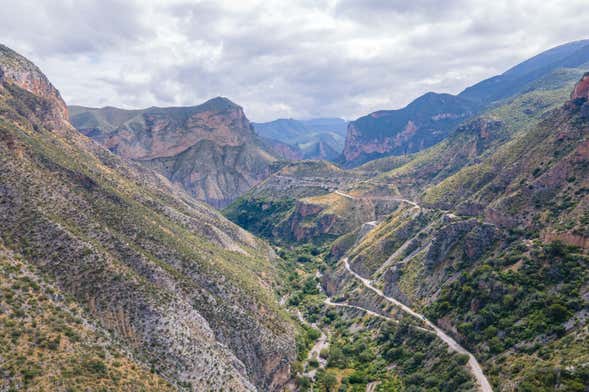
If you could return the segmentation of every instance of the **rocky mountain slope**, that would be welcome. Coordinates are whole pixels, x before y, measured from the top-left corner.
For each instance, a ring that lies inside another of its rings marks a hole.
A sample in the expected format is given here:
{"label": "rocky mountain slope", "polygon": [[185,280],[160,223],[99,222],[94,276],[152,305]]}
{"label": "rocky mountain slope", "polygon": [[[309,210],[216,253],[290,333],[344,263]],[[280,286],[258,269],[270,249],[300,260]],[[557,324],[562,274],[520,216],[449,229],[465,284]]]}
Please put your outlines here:
{"label": "rocky mountain slope", "polygon": [[2,378],[0,382],[0,390],[25,390],[36,391],[78,389],[117,391],[123,389],[136,389],[170,391],[175,390],[168,382],[150,371],[147,366],[122,349],[108,332],[86,318],[83,310],[62,291],[50,283],[46,282],[30,264],[0,245],[0,290],[3,294],[0,298],[0,348]]}
{"label": "rocky mountain slope", "polygon": [[499,101],[519,94],[529,90],[531,85],[557,69],[566,68],[575,68],[589,62],[589,39],[570,43],[548,50],[514,67],[502,74],[480,82],[466,89],[458,95],[428,93],[418,98],[402,109],[378,111],[350,122],[341,161],[346,167],[353,167],[373,159],[390,155],[400,155],[417,152],[433,145],[444,139],[460,124],[488,108]]}
{"label": "rocky mountain slope", "polygon": [[[164,391],[167,385],[186,390],[280,390],[290,377],[290,365],[296,356],[292,321],[280,310],[273,290],[279,287],[277,258],[269,247],[148,168],[122,160],[74,129],[68,122],[66,107],[58,92],[35,65],[6,47],[0,45],[0,231],[2,270],[2,289],[0,322],[1,358],[16,358],[16,362],[0,361],[3,386],[46,385],[51,390],[70,390],[63,380],[117,390],[132,382],[139,389]],[[145,115],[137,133],[131,132],[111,134],[112,147],[144,159],[158,159],[166,151],[176,153],[193,140],[193,135],[169,136],[178,124],[196,124],[202,135],[209,131],[199,121],[218,120],[228,145],[240,141],[231,131],[230,124],[246,124],[240,110],[224,100],[215,100],[204,107],[174,110],[174,118],[155,109]],[[18,326],[35,325],[31,331]],[[151,135],[146,129],[162,131]]]}
{"label": "rocky mountain slope", "polygon": [[264,138],[281,142],[291,146],[293,150],[297,151],[301,159],[315,159],[334,160],[338,157],[344,146],[347,124],[344,119],[334,118],[318,118],[308,120],[280,119],[264,123],[254,123],[253,125],[257,133]]}
{"label": "rocky mountain slope", "polygon": [[[384,300],[360,285],[339,258],[349,259],[350,269],[388,295],[420,311],[475,355],[495,389],[503,391],[526,390],[581,390],[589,383],[587,317],[589,228],[589,159],[587,141],[589,129],[588,76],[585,68],[557,68],[538,79],[523,92],[502,101],[460,126],[451,136],[435,146],[412,155],[377,159],[352,170],[319,170],[311,183],[305,170],[291,170],[290,175],[274,174],[226,209],[226,215],[248,229],[252,221],[269,223],[260,234],[278,243],[287,239],[285,246],[328,250],[328,262],[323,265],[322,286],[329,296],[357,309],[366,309],[382,315],[396,314]],[[288,205],[279,204],[289,193],[280,194],[278,183],[306,191],[295,195]],[[328,189],[305,185],[343,178]]]}
{"label": "rocky mountain slope", "polygon": [[[362,176],[342,170],[335,165],[324,161],[301,161],[290,164],[268,178],[226,208],[223,212],[228,218],[256,234],[279,243],[304,240],[321,241],[327,238],[333,239],[347,231],[355,224],[361,224],[361,218],[354,219],[354,223],[349,221],[345,217],[353,216],[355,208],[351,209],[345,198],[333,193],[349,184],[356,184]],[[366,217],[366,213],[360,212],[361,216]]]}
{"label": "rocky mountain slope", "polygon": [[270,174],[272,165],[280,154],[275,152],[256,136],[242,108],[225,98],[219,97],[210,100],[201,105],[190,107],[150,108],[141,110],[125,110],[109,107],[97,109],[74,106],[70,106],[70,118],[73,125],[84,134],[126,159],[131,159],[157,171],[175,183],[180,185],[195,197],[217,207],[224,206]]}
{"label": "rocky mountain slope", "polygon": [[[487,156],[483,156],[436,184],[428,186],[417,198],[418,208],[407,205],[385,218],[348,251],[352,269],[378,283],[384,292],[408,304],[425,309],[429,315],[486,363],[488,374],[498,390],[546,390],[556,383],[564,390],[573,390],[589,381],[586,316],[589,306],[587,299],[587,268],[589,245],[587,213],[589,209],[587,139],[589,123],[585,76],[576,86],[570,100],[558,108],[545,113],[540,120],[506,142]],[[340,265],[330,286],[334,291],[347,292],[352,280]],[[547,375],[559,371],[558,382]]]}

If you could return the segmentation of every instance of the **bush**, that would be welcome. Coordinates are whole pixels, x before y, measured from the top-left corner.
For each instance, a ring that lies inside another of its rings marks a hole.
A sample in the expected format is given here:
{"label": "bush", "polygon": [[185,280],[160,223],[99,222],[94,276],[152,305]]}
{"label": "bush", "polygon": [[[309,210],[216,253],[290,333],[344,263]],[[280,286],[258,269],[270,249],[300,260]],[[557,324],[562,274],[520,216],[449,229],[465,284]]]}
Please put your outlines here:
{"label": "bush", "polygon": [[84,363],[84,368],[88,371],[97,375],[104,376],[107,372],[107,368],[105,364],[101,361],[96,359],[92,359],[94,360],[89,360]]}
{"label": "bush", "polygon": [[469,355],[465,354],[458,354],[456,355],[457,363],[462,366],[463,366],[467,364],[469,360]]}
{"label": "bush", "polygon": [[566,307],[559,303],[552,303],[548,308],[547,313],[549,318],[554,322],[558,322],[558,323],[566,321],[570,316],[570,312],[569,311]]}
{"label": "bush", "polygon": [[310,341],[314,341],[318,339],[321,335],[321,332],[317,329],[313,328],[309,328],[311,329],[308,329],[307,335]]}
{"label": "bush", "polygon": [[359,371],[356,371],[350,375],[349,378],[349,382],[352,384],[364,384],[367,382],[366,377],[364,373]]}

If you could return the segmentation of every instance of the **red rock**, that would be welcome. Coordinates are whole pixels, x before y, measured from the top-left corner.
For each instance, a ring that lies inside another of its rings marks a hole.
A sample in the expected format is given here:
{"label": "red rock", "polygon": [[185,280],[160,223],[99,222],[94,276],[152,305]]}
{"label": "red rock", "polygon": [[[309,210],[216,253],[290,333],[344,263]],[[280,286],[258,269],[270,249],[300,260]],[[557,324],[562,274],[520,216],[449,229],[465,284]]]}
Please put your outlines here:
{"label": "red rock", "polygon": [[584,74],[584,75],[581,79],[575,86],[572,93],[571,94],[571,98],[572,100],[577,99],[589,99],[589,72],[588,72]]}
{"label": "red rock", "polygon": [[37,96],[45,100],[44,104],[35,110],[37,114],[44,120],[47,127],[54,129],[70,128],[71,127],[68,121],[68,112],[67,107],[59,92],[49,81],[46,76],[42,73],[38,67],[17,53],[5,46],[0,44],[0,83],[10,83]]}

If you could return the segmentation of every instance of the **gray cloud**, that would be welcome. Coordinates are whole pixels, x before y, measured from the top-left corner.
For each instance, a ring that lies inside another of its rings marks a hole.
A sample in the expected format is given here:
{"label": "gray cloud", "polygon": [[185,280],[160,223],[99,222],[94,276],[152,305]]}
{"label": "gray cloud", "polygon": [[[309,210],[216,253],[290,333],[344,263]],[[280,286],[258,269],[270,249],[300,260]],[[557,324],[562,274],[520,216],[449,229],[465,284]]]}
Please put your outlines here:
{"label": "gray cloud", "polygon": [[386,0],[198,1],[145,1],[89,0],[74,2],[65,0],[23,1],[0,0],[0,35],[2,42],[29,57],[45,71],[69,103],[97,106],[143,107],[157,105],[193,105],[218,95],[226,96],[243,106],[251,120],[261,121],[281,117],[337,116],[353,118],[375,110],[401,107],[428,90],[456,93],[474,82],[501,72],[520,61],[554,45],[586,37],[589,23],[585,0],[535,2],[530,0],[452,0],[441,2],[433,0],[393,1]]}

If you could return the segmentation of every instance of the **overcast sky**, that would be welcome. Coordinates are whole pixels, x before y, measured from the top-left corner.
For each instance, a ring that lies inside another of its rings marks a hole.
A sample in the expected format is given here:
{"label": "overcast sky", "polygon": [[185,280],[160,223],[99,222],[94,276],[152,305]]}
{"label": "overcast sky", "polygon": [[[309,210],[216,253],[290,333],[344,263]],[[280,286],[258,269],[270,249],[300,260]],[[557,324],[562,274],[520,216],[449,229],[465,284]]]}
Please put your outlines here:
{"label": "overcast sky", "polygon": [[322,116],[339,116],[352,119],[375,110],[401,107],[426,91],[457,93],[470,84],[498,73],[535,54],[558,44],[589,37],[589,12],[587,0],[445,0],[373,0],[195,1],[37,0],[0,0],[0,41],[35,61],[48,76],[69,104],[137,108],[153,106],[194,105],[216,96],[225,96],[242,106],[253,122],[285,117],[304,118]]}

